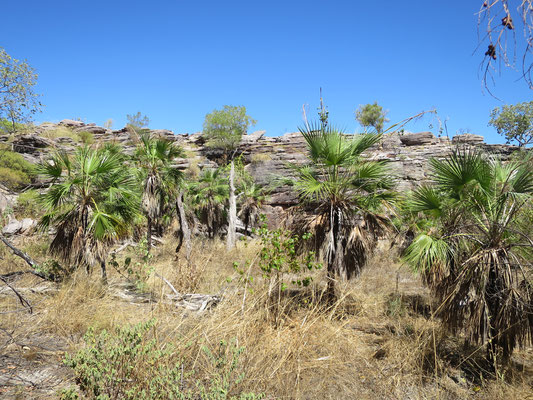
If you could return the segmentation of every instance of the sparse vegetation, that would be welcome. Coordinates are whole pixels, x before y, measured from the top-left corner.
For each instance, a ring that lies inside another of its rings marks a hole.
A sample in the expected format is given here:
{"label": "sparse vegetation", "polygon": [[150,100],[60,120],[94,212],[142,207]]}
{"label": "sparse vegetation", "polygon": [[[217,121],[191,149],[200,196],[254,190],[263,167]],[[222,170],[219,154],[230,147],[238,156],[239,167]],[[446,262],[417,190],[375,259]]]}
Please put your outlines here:
{"label": "sparse vegetation", "polygon": [[0,183],[13,190],[20,189],[31,183],[31,177],[33,176],[34,170],[33,166],[23,158],[23,156],[8,149],[0,147]]}
{"label": "sparse vegetation", "polygon": [[[268,221],[260,213],[269,211],[268,192],[249,175],[243,161],[248,154],[234,158],[235,207],[241,222],[241,238],[231,250],[221,241],[227,233],[229,207],[228,166],[204,163],[198,152],[187,152],[170,141],[151,137],[149,131],[138,128],[139,140],[135,149],[97,142],[78,147],[72,154],[53,152],[37,168],[46,185],[20,194],[13,210],[15,217],[40,217],[43,233],[1,240],[19,249],[18,257],[2,245],[0,255],[2,285],[0,292],[2,319],[0,335],[6,334],[6,360],[47,379],[51,373],[62,382],[52,390],[61,399],[114,399],[403,398],[495,399],[526,398],[531,385],[530,369],[531,261],[532,182],[530,161],[522,153],[504,164],[480,152],[457,152],[432,162],[432,181],[403,201],[387,163],[366,156],[381,139],[379,134],[346,135],[329,124],[327,110],[322,103],[320,123],[300,129],[309,156],[306,163],[290,166],[291,176],[280,177],[278,184],[289,184],[301,204],[283,212],[284,219]],[[421,283],[398,256],[406,246],[405,260],[425,278]],[[174,161],[179,157],[195,158],[189,171]],[[94,265],[101,265],[105,280],[92,279]],[[10,377],[20,372],[2,367]],[[32,264],[23,259],[24,254],[35,258]],[[49,372],[36,369],[53,365]]]}

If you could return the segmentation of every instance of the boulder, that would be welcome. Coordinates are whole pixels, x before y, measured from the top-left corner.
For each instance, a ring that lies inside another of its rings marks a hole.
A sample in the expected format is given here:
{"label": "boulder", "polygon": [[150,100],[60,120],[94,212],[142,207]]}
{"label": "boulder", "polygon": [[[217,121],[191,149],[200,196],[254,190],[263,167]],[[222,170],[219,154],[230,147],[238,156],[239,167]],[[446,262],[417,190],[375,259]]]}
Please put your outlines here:
{"label": "boulder", "polygon": [[7,225],[2,229],[2,233],[7,236],[14,235],[20,232],[20,231],[22,227],[22,223],[18,221],[12,217],[10,217],[10,219]]}
{"label": "boulder", "polygon": [[152,136],[156,136],[161,138],[171,140],[173,141],[175,136],[173,131],[164,129],[158,129],[156,130],[151,130],[150,132]]}
{"label": "boulder", "polygon": [[13,142],[13,151],[20,153],[25,153],[37,155],[41,154],[41,150],[54,145],[54,143],[50,140],[39,136],[35,134],[29,135],[23,135],[17,136]]}
{"label": "boulder", "polygon": [[25,218],[20,222],[21,226],[20,231],[21,233],[25,233],[27,232],[37,224],[36,221],[30,218]]}
{"label": "boulder", "polygon": [[243,135],[240,144],[243,145],[256,143],[259,140],[265,135],[266,131],[262,130],[263,131],[256,131],[248,135]]}
{"label": "boulder", "polygon": [[1,214],[7,209],[12,207],[12,203],[6,195],[0,192],[0,214]]}
{"label": "boulder", "polygon": [[469,133],[467,133],[463,134],[457,135],[452,138],[452,143],[455,144],[479,144],[484,142],[484,137],[480,135],[477,135]]}
{"label": "boulder", "polygon": [[106,129],[102,127],[96,126],[92,126],[86,125],[88,126],[84,126],[77,128],[75,128],[75,132],[88,132],[92,134],[102,134],[106,133]]}
{"label": "boulder", "polygon": [[435,143],[437,139],[432,132],[420,132],[418,133],[411,133],[405,134],[400,136],[400,142],[406,146],[414,146]]}
{"label": "boulder", "polygon": [[63,119],[63,120],[59,122],[59,125],[71,128],[77,128],[85,126],[85,123],[81,121],[74,120],[68,119]]}

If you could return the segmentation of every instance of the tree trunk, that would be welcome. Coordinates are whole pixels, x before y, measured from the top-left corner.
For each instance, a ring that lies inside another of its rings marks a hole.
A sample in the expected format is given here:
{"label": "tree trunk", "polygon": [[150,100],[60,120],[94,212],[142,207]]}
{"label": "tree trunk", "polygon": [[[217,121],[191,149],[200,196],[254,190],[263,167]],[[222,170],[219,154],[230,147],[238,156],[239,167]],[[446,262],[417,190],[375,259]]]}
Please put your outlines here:
{"label": "tree trunk", "polygon": [[229,183],[229,216],[227,238],[227,250],[230,250],[234,248],[236,240],[236,202],[234,180],[235,171],[233,159],[230,166]]}
{"label": "tree trunk", "polygon": [[100,263],[101,265],[102,277],[102,281],[104,285],[107,285],[107,278],[106,267],[106,263],[103,259]]}
{"label": "tree trunk", "polygon": [[326,295],[328,301],[335,301],[335,281],[337,277],[337,268],[338,259],[337,248],[336,248],[338,240],[338,231],[337,210],[331,204],[330,211],[330,230],[328,233],[329,238],[328,239],[327,260],[327,286]]}
{"label": "tree trunk", "polygon": [[181,233],[182,233],[182,237],[185,245],[186,257],[187,262],[190,262],[191,248],[191,231],[188,224],[183,204],[183,191],[180,191],[177,197],[176,202]]}
{"label": "tree trunk", "polygon": [[152,220],[150,216],[147,216],[147,252],[149,253],[151,250],[152,244],[152,240],[151,236],[152,232]]}

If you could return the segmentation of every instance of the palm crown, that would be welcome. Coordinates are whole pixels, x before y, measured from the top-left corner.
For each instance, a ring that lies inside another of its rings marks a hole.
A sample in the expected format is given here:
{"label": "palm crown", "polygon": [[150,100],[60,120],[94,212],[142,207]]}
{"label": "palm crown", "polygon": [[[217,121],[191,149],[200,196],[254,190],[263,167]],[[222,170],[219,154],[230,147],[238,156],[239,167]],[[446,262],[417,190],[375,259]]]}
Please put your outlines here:
{"label": "palm crown", "polygon": [[428,229],[421,232],[407,249],[405,259],[411,266],[422,273],[441,301],[440,309],[446,323],[453,329],[465,327],[471,341],[484,344],[491,342],[490,350],[493,356],[498,346],[502,350],[504,358],[508,357],[516,346],[531,338],[533,331],[533,316],[532,291],[527,276],[527,260],[531,260],[533,255],[533,243],[520,223],[521,218],[531,209],[533,186],[533,172],[527,162],[510,162],[506,164],[473,150],[464,149],[455,151],[443,160],[432,159],[433,182],[414,191],[409,203],[411,211],[428,220]]}
{"label": "palm crown", "polygon": [[44,230],[53,225],[56,229],[55,236],[50,246],[50,251],[56,254],[71,265],[91,267],[98,261],[105,267],[105,246],[127,233],[131,222],[136,217],[139,203],[134,177],[124,168],[125,157],[112,146],[96,149],[86,146],[77,149],[73,157],[69,157],[65,152],[58,152],[38,167],[38,171],[43,177],[52,179],[51,187],[41,199],[46,212],[39,223]]}
{"label": "palm crown", "polygon": [[303,219],[296,216],[297,229],[313,233],[316,251],[322,249],[326,257],[330,274],[336,274],[345,279],[357,274],[366,261],[369,252],[385,225],[385,218],[378,214],[384,205],[394,199],[393,191],[394,182],[387,164],[383,161],[373,161],[362,156],[364,152],[380,141],[382,135],[374,134],[346,135],[332,126],[323,124],[299,129],[307,144],[310,162],[304,166],[292,165],[294,177],[283,181],[293,186],[305,206],[312,206],[313,213],[307,213]]}

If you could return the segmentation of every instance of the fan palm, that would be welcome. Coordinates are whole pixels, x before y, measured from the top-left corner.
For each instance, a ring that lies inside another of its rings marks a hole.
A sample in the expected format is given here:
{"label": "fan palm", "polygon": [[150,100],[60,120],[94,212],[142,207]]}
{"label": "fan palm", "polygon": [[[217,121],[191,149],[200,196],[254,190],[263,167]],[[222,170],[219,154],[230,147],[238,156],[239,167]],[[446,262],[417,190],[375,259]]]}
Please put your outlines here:
{"label": "fan palm", "polygon": [[225,205],[229,195],[229,191],[226,178],[222,169],[204,169],[197,181],[192,183],[191,188],[191,200],[194,207],[197,211],[200,221],[206,225],[208,230],[208,236],[213,239],[224,222],[225,218]]}
{"label": "fan palm", "polygon": [[238,215],[244,223],[245,227],[245,233],[248,234],[248,228],[255,225],[259,217],[261,207],[266,198],[264,189],[248,179],[244,179],[239,186],[239,193],[238,197],[239,201],[239,211]]}
{"label": "fan palm", "polygon": [[531,285],[531,276],[526,276],[533,254],[533,243],[521,220],[531,214],[533,186],[533,172],[527,163],[514,161],[505,164],[475,150],[457,149],[443,160],[433,159],[431,163],[433,182],[414,191],[409,203],[411,211],[426,219],[428,228],[421,231],[406,250],[405,259],[414,269],[421,272],[441,303],[439,309],[446,325],[454,331],[465,328],[469,342],[487,344],[488,356],[494,362],[496,354],[501,353],[505,362],[517,346],[531,341],[533,332],[533,295]]}
{"label": "fan palm", "polygon": [[45,178],[52,179],[51,188],[40,198],[46,212],[39,224],[44,229],[55,227],[55,235],[50,246],[50,251],[72,267],[85,266],[88,270],[97,263],[101,264],[103,280],[106,280],[106,248],[117,239],[126,235],[137,214],[139,203],[135,179],[124,165],[125,156],[112,146],[96,149],[85,146],[78,149],[71,158],[64,152],[59,152],[39,165],[38,172]]}
{"label": "fan palm", "polygon": [[143,185],[142,200],[142,207],[147,220],[147,243],[148,251],[150,251],[152,230],[153,225],[161,216],[167,204],[174,204],[174,199],[170,198],[176,187],[181,181],[183,176],[182,172],[172,165],[173,160],[178,157],[182,157],[184,153],[181,147],[165,139],[152,136],[146,132],[140,135],[140,142],[137,147],[134,156],[136,163],[139,168],[139,175]]}
{"label": "fan palm", "polygon": [[309,163],[301,166],[292,165],[294,177],[284,181],[294,187],[303,205],[298,208],[295,221],[297,230],[313,234],[313,243],[318,255],[320,250],[327,261],[330,295],[333,288],[333,278],[337,276],[344,279],[357,275],[366,262],[369,254],[373,248],[377,239],[383,232],[387,225],[387,219],[378,213],[394,198],[394,181],[385,162],[370,160],[362,156],[363,152],[380,141],[382,135],[370,134],[346,135],[329,125],[322,124],[299,129],[306,142],[309,154]]}

